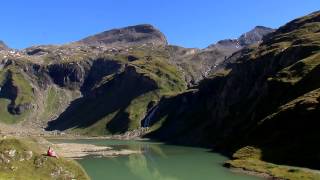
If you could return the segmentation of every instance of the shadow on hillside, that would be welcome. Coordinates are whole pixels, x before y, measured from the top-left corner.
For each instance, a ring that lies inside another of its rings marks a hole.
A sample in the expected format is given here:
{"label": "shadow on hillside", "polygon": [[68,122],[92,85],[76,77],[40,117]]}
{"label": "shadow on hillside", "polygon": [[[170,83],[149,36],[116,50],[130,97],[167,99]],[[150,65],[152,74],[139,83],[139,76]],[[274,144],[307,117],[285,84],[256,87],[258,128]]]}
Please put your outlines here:
{"label": "shadow on hillside", "polygon": [[99,121],[105,122],[97,125],[98,126],[103,126],[108,131],[112,133],[122,133],[128,130],[128,126],[130,121],[129,115],[125,110],[130,104],[132,100],[150,91],[152,91],[158,88],[155,82],[147,77],[137,73],[133,70],[128,70],[123,73],[118,75],[113,79],[107,82],[91,92],[90,95],[74,100],[66,110],[55,120],[48,123],[46,130],[52,131],[53,130],[58,130],[63,131],[72,128],[86,128],[93,125]]}
{"label": "shadow on hillside", "polygon": [[319,119],[320,115],[320,104],[310,104],[301,101],[295,105],[292,109],[288,109],[279,113],[275,116],[265,121],[250,135],[248,144],[261,150],[262,160],[268,162],[276,164],[311,168],[316,169],[320,169],[320,147],[319,143],[320,137],[319,129],[320,123]]}

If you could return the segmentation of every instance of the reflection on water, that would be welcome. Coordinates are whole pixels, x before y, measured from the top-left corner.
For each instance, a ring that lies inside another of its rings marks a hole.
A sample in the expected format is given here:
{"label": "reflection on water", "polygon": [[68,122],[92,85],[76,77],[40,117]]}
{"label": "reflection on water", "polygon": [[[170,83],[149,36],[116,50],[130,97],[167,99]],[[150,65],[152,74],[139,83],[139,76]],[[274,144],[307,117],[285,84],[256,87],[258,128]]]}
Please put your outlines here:
{"label": "reflection on water", "polygon": [[160,157],[165,158],[167,157],[160,147],[158,145],[143,143],[144,144],[140,144],[136,145],[143,154],[134,154],[129,156],[129,160],[126,164],[132,173],[138,177],[142,180],[180,180],[177,178],[171,177],[163,175],[159,171],[156,167],[157,167],[156,161],[153,154]]}
{"label": "reflection on water", "polygon": [[183,147],[167,145],[159,143],[144,141],[126,141],[104,140],[66,140],[63,142],[87,143],[99,145],[111,146],[116,149],[123,149],[140,150],[143,154],[135,154],[113,158],[99,158],[87,157],[79,161],[92,179],[93,180],[103,180],[107,179],[114,180],[257,180],[258,178],[234,173],[225,168],[222,167],[222,163],[227,159],[219,154],[211,153],[207,149]]}
{"label": "reflection on water", "polygon": [[148,163],[146,157],[147,156],[135,155],[130,155],[129,157],[129,161],[126,163],[132,173],[138,177],[142,180],[178,180],[178,178],[170,177],[166,177],[165,175],[161,175],[161,173],[153,166],[148,167]]}

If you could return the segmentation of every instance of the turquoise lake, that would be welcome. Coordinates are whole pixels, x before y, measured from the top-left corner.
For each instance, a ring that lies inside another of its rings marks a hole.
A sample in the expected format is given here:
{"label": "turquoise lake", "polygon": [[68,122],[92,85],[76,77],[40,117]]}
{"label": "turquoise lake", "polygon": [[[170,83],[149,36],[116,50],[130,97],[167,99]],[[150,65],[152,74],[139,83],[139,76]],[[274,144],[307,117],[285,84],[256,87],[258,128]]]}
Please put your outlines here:
{"label": "turquoise lake", "polygon": [[88,156],[77,161],[81,164],[91,178],[93,180],[257,180],[262,178],[255,177],[233,172],[222,166],[223,162],[227,160],[227,158],[219,154],[210,152],[209,149],[186,147],[169,145],[161,143],[148,141],[135,141],[113,140],[56,140],[53,142],[60,142],[81,143],[98,145],[109,146],[115,149],[124,149],[139,150],[143,153],[110,158],[101,158]]}

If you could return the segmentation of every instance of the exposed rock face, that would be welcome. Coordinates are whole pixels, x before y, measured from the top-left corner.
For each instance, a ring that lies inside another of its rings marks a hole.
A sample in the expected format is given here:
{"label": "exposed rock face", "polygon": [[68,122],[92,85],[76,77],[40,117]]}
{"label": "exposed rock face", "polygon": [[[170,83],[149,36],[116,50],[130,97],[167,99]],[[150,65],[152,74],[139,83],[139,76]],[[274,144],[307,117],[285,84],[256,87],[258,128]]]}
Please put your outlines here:
{"label": "exposed rock face", "polygon": [[250,45],[258,43],[262,41],[263,37],[275,31],[274,29],[265,27],[263,26],[256,26],[255,28],[243,34],[237,39],[228,39],[219,41],[215,44],[208,46],[207,50],[213,49],[224,50],[229,50],[234,52],[244,47],[250,46]]}
{"label": "exposed rock face", "polygon": [[167,41],[165,36],[161,32],[151,25],[145,24],[141,25],[131,26],[125,28],[109,30],[96,35],[91,36],[79,41],[81,43],[83,43],[89,45],[102,45],[112,47],[120,47],[125,46],[123,47],[142,45],[147,44],[145,45],[161,46],[165,46],[167,45]]}
{"label": "exposed rock face", "polygon": [[239,44],[242,46],[248,46],[252,44],[254,44],[258,42],[262,41],[263,37],[275,31],[274,29],[262,26],[256,26],[255,28],[248,32],[242,35],[238,38]]}
{"label": "exposed rock face", "polygon": [[81,87],[84,82],[85,78],[86,75],[89,70],[90,66],[84,62],[80,63],[71,62],[73,63],[59,64],[53,64],[48,66],[49,75],[53,78],[54,83],[62,87],[66,87],[72,89],[76,89],[80,87]]}

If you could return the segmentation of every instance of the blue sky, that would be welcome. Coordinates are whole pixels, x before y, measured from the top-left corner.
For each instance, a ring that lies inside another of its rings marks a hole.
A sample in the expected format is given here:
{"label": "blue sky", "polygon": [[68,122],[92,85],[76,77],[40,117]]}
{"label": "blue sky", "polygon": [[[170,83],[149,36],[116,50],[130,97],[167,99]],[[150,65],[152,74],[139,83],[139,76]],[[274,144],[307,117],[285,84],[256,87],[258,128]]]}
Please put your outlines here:
{"label": "blue sky", "polygon": [[153,24],[163,32],[167,37],[170,44],[180,45],[187,47],[198,47],[202,48],[219,40],[229,38],[234,38],[258,25],[262,25],[270,27],[276,28],[293,19],[307,14],[320,9],[320,0],[226,0],[123,0],[20,0],[0,1],[0,16],[1,20],[0,39],[5,41],[10,47],[17,48],[24,48],[32,45],[43,44],[60,44],[81,39],[87,36],[110,29],[115,28],[144,23]]}

